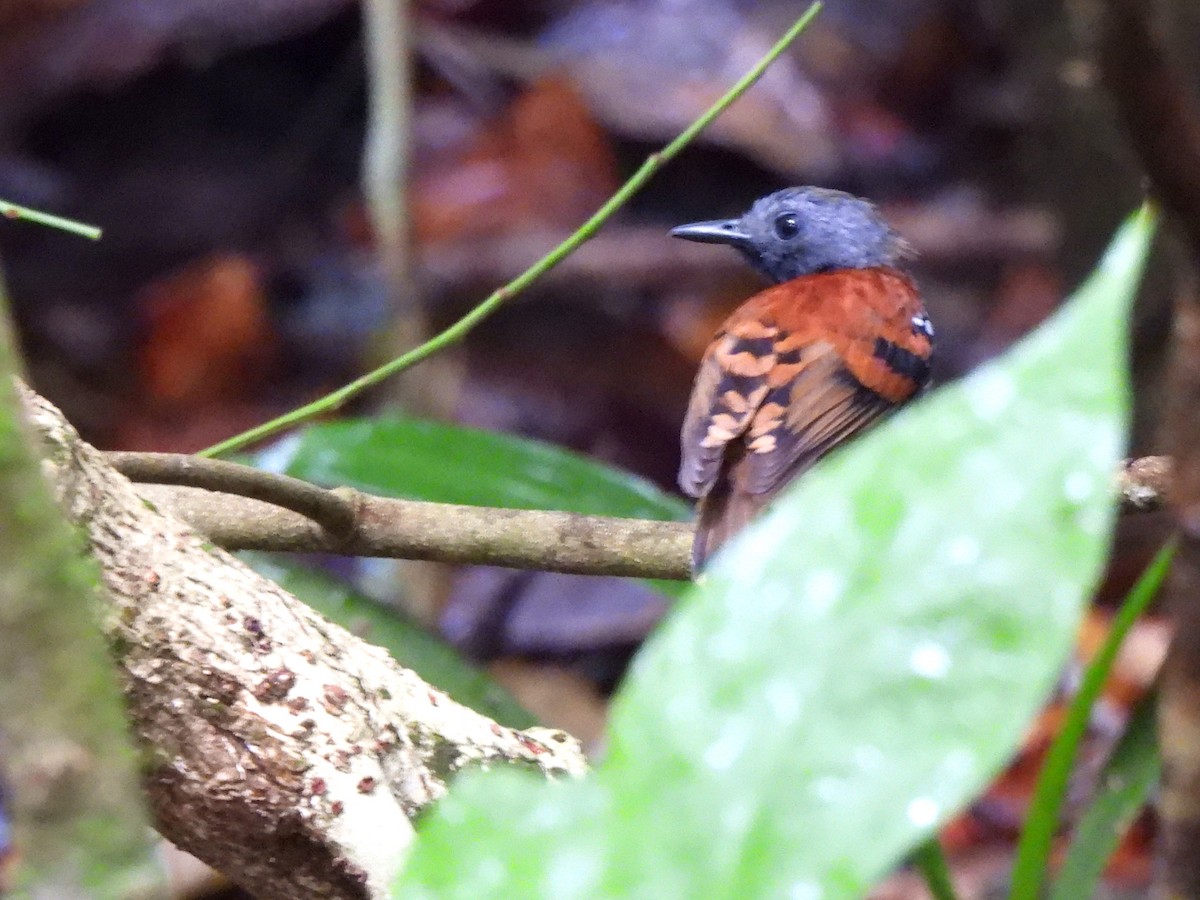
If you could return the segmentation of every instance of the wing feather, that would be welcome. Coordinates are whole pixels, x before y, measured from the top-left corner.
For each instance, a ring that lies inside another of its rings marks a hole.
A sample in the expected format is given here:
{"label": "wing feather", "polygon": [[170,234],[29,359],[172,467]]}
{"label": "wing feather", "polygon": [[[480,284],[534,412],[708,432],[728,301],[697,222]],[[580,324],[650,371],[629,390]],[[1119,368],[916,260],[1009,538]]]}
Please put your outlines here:
{"label": "wing feather", "polygon": [[707,494],[719,477],[729,444],[742,437],[769,390],[765,376],[775,363],[771,337],[743,337],[729,332],[718,337],[704,358],[696,379],[681,435],[681,462],[678,483],[686,494],[697,498]]}
{"label": "wing feather", "polygon": [[737,483],[738,488],[752,494],[772,493],[800,471],[810,466],[839,443],[851,437],[894,405],[857,383],[829,344],[819,344],[805,350],[807,364],[791,380],[769,393],[750,429],[744,468]]}
{"label": "wing feather", "polygon": [[767,502],[784,484],[835,447],[923,389],[928,380],[932,332],[915,286],[905,275],[890,270],[874,269],[814,274],[761,291],[731,316],[708,350],[699,369],[681,435],[682,459],[678,482],[685,493],[702,499],[695,558],[697,565]]}

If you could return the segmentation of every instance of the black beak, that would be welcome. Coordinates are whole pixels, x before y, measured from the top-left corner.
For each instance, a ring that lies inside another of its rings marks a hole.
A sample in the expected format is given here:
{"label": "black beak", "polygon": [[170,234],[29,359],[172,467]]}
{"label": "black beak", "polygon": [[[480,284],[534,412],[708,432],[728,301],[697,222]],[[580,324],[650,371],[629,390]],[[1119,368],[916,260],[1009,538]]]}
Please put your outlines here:
{"label": "black beak", "polygon": [[748,244],[752,238],[743,230],[740,218],[700,222],[682,225],[674,228],[669,232],[671,236],[697,242],[723,244],[742,246]]}

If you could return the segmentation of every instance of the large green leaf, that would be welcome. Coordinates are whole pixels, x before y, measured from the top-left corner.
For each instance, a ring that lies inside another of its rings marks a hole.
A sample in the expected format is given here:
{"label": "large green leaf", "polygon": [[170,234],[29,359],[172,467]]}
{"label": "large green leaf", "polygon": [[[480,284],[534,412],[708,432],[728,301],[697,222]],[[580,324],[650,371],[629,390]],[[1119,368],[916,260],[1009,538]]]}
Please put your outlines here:
{"label": "large green leaf", "polygon": [[322,484],[347,485],[375,493],[426,501],[509,508],[554,509],[589,514],[652,519],[682,519],[688,516],[689,506],[642,479],[552,445],[503,434],[420,420],[396,417],[378,420],[351,420],[315,425],[260,456],[259,464]]}
{"label": "large green leaf", "polygon": [[609,757],[591,780],[547,787],[513,773],[465,777],[425,822],[398,896],[445,897],[856,897],[981,788],[1015,747],[1069,650],[1082,607],[1105,554],[1114,511],[1110,488],[1126,422],[1125,319],[1151,230],[1145,215],[1123,228],[1100,269],[1064,311],[1001,360],[908,411],[814,470],[765,517],[717,558],[707,578],[642,651],[613,710]]}
{"label": "large green leaf", "polygon": [[508,692],[440,639],[404,617],[400,612],[363,597],[334,579],[288,560],[261,553],[243,553],[242,558],[257,571],[280,585],[330,620],[383,647],[400,663],[459,702],[510,727],[524,728],[537,724],[535,717],[521,706]]}

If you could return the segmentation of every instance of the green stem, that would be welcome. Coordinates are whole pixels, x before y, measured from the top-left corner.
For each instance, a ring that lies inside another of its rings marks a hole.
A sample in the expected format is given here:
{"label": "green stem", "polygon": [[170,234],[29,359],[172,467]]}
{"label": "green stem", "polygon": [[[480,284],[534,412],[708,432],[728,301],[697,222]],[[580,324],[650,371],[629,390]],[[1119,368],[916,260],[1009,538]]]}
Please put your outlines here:
{"label": "green stem", "polygon": [[912,857],[912,862],[920,872],[932,897],[936,900],[957,900],[950,873],[943,850],[936,837],[932,837],[916,849]]}
{"label": "green stem", "polygon": [[1132,710],[1125,728],[1096,779],[1096,788],[1087,808],[1075,828],[1052,891],[1048,895],[1049,900],[1072,900],[1095,896],[1106,864],[1141,809],[1145,806],[1162,776],[1156,730],[1157,689],[1142,698]]}
{"label": "green stem", "polygon": [[520,293],[582,245],[656,173],[695,139],[698,134],[760,78],[770,64],[793,42],[820,10],[822,2],[814,2],[769,51],[726,93],[663,149],[647,158],[635,174],[574,233],[517,277],[494,292],[455,323],[428,341],[323,397],[201,451],[200,456],[214,456],[235,451],[321,414],[334,411],[363,391],[409,368],[458,341],[507,301]]}
{"label": "green stem", "polygon": [[0,200],[0,215],[8,219],[29,221],[58,229],[94,240],[99,240],[102,235],[102,229],[73,220],[45,213],[5,201]]}
{"label": "green stem", "polygon": [[1085,670],[1078,690],[1070,705],[1062,728],[1049,750],[1042,766],[1026,823],[1018,844],[1013,870],[1010,900],[1040,900],[1047,867],[1060,821],[1060,814],[1078,747],[1086,732],[1094,704],[1100,695],[1122,643],[1136,621],[1157,593],[1175,550],[1173,540],[1159,552],[1125,599],[1113,622],[1102,646]]}

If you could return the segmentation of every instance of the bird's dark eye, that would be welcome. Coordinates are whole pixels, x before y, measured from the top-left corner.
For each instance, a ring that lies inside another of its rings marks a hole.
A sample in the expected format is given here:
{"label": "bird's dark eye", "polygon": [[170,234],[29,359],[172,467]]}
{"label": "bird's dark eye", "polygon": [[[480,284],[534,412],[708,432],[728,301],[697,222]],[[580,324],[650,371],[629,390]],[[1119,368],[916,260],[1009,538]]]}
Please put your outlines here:
{"label": "bird's dark eye", "polygon": [[774,222],[774,229],[777,236],[783,240],[789,240],[795,237],[799,231],[798,219],[796,213],[785,213],[778,216]]}

